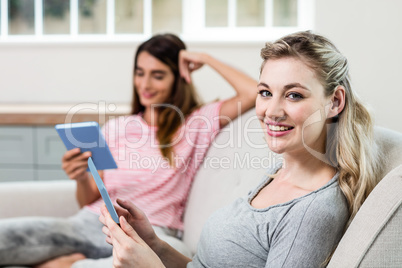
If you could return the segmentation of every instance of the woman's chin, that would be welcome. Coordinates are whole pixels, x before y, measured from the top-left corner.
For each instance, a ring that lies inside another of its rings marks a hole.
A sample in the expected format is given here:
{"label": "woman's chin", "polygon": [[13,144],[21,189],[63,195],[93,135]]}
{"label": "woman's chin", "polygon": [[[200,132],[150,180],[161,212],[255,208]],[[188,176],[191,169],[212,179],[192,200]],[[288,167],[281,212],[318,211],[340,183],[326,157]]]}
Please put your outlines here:
{"label": "woman's chin", "polygon": [[151,108],[151,105],[155,103],[149,100],[140,100],[140,104],[146,108]]}
{"label": "woman's chin", "polygon": [[268,146],[271,151],[277,154],[284,154],[282,153],[286,152],[286,148],[284,148],[284,147],[274,143],[268,143]]}

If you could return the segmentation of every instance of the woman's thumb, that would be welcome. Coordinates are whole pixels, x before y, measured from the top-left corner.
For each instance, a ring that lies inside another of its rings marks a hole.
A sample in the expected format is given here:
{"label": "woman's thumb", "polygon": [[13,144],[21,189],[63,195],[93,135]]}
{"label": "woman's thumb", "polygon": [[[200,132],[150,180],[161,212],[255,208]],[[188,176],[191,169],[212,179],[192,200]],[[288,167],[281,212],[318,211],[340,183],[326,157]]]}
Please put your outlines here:
{"label": "woman's thumb", "polygon": [[142,240],[137,233],[127,221],[125,218],[126,217],[121,216],[120,219],[120,224],[123,231],[130,237],[136,241]]}

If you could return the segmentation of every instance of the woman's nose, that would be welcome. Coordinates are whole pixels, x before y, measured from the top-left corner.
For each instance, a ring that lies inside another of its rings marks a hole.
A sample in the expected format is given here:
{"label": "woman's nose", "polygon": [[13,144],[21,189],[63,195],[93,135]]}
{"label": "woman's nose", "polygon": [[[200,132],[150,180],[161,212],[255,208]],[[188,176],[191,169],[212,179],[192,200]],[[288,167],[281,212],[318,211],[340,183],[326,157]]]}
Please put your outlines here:
{"label": "woman's nose", "polygon": [[142,89],[147,89],[150,85],[150,80],[148,76],[144,76],[140,78],[139,85],[141,88]]}
{"label": "woman's nose", "polygon": [[283,119],[284,117],[285,119],[285,112],[283,104],[281,100],[277,99],[272,99],[267,105],[265,113],[265,116],[270,119],[274,121],[278,121]]}

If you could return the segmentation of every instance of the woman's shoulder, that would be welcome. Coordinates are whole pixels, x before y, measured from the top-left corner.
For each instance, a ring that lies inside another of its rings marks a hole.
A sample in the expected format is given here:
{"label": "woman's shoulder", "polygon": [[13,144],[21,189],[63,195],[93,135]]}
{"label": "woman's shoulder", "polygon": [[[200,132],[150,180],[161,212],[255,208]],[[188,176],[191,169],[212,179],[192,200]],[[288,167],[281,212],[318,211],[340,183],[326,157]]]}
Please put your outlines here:
{"label": "woman's shoulder", "polygon": [[216,113],[214,114],[219,114],[220,109],[224,101],[220,100],[216,100],[202,105],[196,108],[190,115],[191,116],[198,115]]}
{"label": "woman's shoulder", "polygon": [[332,183],[323,188],[313,192],[301,198],[296,199],[284,206],[283,209],[286,213],[284,213],[280,221],[282,225],[286,225],[290,224],[295,226],[298,225],[308,229],[315,228],[332,228],[336,229],[340,228],[342,229],[349,217],[348,207],[346,199],[344,196],[337,183]]}
{"label": "woman's shoulder", "polygon": [[106,129],[110,130],[119,128],[127,125],[134,122],[141,122],[142,118],[141,116],[137,114],[133,115],[134,114],[130,114],[126,115],[122,115],[114,117],[109,117],[109,119],[103,124],[103,128]]}
{"label": "woman's shoulder", "polygon": [[288,203],[288,206],[291,212],[287,215],[292,218],[298,218],[296,215],[300,218],[308,221],[312,220],[313,221],[321,219],[324,221],[329,220],[344,219],[348,217],[348,204],[346,199],[338,184],[338,175],[335,175],[328,183],[320,188],[301,197],[295,199]]}
{"label": "woman's shoulder", "polygon": [[222,102],[220,101],[216,101],[211,103],[205,104],[199,107],[186,117],[183,126],[185,129],[189,129],[198,130],[197,132],[201,132],[206,134],[209,133],[212,135],[211,138],[215,137],[220,128],[220,110]]}
{"label": "woman's shoulder", "polygon": [[308,208],[309,214],[314,215],[320,217],[332,218],[336,218],[340,215],[348,215],[348,206],[346,198],[343,193],[338,183],[337,175],[328,184],[314,192],[311,199],[311,203]]}
{"label": "woman's shoulder", "polygon": [[142,117],[138,114],[126,114],[128,115],[111,116],[105,123],[105,125],[115,124],[117,123],[133,121],[137,121],[141,119]]}

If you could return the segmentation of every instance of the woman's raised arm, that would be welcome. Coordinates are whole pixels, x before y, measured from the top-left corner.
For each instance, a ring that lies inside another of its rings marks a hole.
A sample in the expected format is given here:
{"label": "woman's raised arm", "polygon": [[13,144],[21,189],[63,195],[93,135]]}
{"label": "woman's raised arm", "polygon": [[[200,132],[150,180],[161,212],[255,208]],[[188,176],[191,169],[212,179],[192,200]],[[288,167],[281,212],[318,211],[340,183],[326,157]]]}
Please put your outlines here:
{"label": "woman's raised arm", "polygon": [[205,64],[207,64],[217,72],[233,87],[236,92],[235,96],[229,99],[225,100],[222,106],[220,114],[220,125],[223,127],[241,114],[252,108],[255,104],[257,83],[258,82],[246,74],[227,64],[220,61],[205,53],[192,52],[185,50],[181,50],[179,57],[179,64],[181,76],[185,79],[187,83],[191,83],[191,72],[200,68]]}

